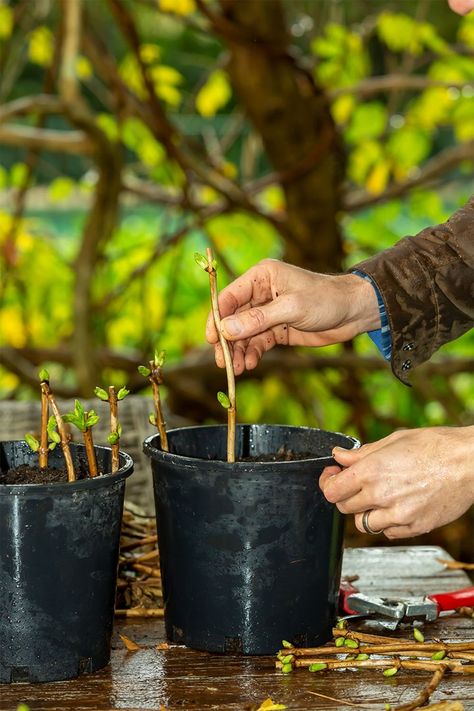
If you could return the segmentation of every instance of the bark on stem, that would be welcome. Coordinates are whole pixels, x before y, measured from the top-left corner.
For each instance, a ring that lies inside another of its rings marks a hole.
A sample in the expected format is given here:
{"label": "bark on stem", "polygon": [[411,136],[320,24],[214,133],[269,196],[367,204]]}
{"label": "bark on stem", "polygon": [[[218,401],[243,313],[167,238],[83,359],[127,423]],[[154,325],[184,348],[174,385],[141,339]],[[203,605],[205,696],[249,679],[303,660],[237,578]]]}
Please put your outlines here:
{"label": "bark on stem", "polygon": [[98,474],[97,464],[93,440],[92,432],[91,428],[87,428],[83,433],[83,437],[86,450],[87,462],[88,460],[89,473],[91,477],[96,477]]}
{"label": "bark on stem", "polygon": [[44,470],[48,465],[48,435],[47,428],[49,416],[49,405],[47,388],[49,387],[48,381],[41,381],[41,421],[39,457],[39,467]]}
{"label": "bark on stem", "polygon": [[[118,403],[116,391],[114,386],[109,386],[108,391],[110,411],[110,425],[111,433],[118,435]],[[111,445],[111,454],[112,458],[111,465],[112,473],[118,471],[119,467],[119,441],[118,441]]]}
{"label": "bark on stem", "polygon": [[163,415],[159,386],[163,383],[159,367],[157,367],[154,360],[148,362],[151,373],[149,380],[150,379],[152,386],[156,425],[160,436],[161,448],[164,451],[168,452],[169,450],[166,428],[166,424]]}
{"label": "bark on stem", "polygon": [[[474,652],[474,642],[468,643],[460,643],[461,649],[447,643],[415,643],[413,644],[392,642],[394,643],[380,644],[362,644],[355,648],[339,647],[331,646],[333,647],[300,648],[288,649],[288,653],[298,657],[339,654],[349,653],[388,654],[406,655],[411,654],[426,656],[431,656],[434,652],[443,651],[450,655],[453,654],[460,655],[464,658],[464,653]],[[281,651],[286,653],[286,649]]]}
{"label": "bark on stem", "polygon": [[218,300],[216,271],[212,263],[213,259],[212,250],[208,247],[206,251],[208,263],[207,269],[209,276],[212,312],[215,326],[223,352],[227,379],[228,395],[230,406],[227,411],[228,417],[227,448],[227,462],[235,462],[235,440],[236,418],[236,405],[235,380],[232,357],[228,343],[221,331],[221,323]]}
{"label": "bark on stem", "polygon": [[396,707],[393,711],[413,711],[426,704],[442,680],[447,670],[446,666],[443,665],[435,671],[429,683],[413,701]]}
{"label": "bark on stem", "polygon": [[[342,629],[333,628],[333,635],[335,638],[340,637],[351,639],[355,641],[373,644],[394,644],[395,640],[392,637],[354,632]],[[428,644],[433,651],[454,651],[458,652],[463,651],[473,651],[474,647],[474,642],[469,642],[453,643],[437,642],[423,643],[423,649]],[[403,639],[401,638],[396,640],[396,644],[403,644],[406,649],[413,649],[421,644],[417,642],[409,639]],[[301,651],[301,648],[291,648],[287,653],[296,654]]]}
{"label": "bark on stem", "polygon": [[76,480],[73,461],[69,445],[69,439],[64,422],[54,397],[48,386],[47,389],[48,399],[56,419],[57,426],[61,441],[61,445],[66,465],[68,480],[71,482]]}
{"label": "bark on stem", "polygon": [[[384,659],[378,659],[358,660],[354,659],[336,660],[329,658],[314,657],[316,658],[304,658],[296,659],[292,662],[292,666],[305,668],[315,664],[325,664],[328,669],[361,668],[377,668],[384,669],[391,668],[427,671],[433,671],[445,666],[451,673],[464,674],[474,674],[474,664],[466,665],[456,662],[452,662],[429,660],[403,660],[396,657]],[[277,660],[276,667],[282,669],[283,663]]]}

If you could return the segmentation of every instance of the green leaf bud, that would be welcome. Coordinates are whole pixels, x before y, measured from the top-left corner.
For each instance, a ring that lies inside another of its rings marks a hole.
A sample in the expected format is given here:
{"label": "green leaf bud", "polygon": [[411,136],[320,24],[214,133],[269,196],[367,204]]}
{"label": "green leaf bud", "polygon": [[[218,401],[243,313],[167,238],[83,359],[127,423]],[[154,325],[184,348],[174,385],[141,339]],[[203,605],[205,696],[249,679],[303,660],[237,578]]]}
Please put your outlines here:
{"label": "green leaf bud", "polygon": [[110,445],[118,444],[119,438],[118,432],[111,432],[108,436],[108,438],[107,438]]}
{"label": "green leaf bud", "polygon": [[392,668],[388,668],[383,671],[383,675],[386,677],[391,677],[397,674],[398,672],[398,668],[396,667],[390,667]]}
{"label": "green leaf bud", "polygon": [[96,425],[99,421],[100,417],[92,410],[87,414],[86,424],[88,428],[91,428]]}
{"label": "green leaf bud", "polygon": [[355,640],[348,638],[344,638],[344,646],[346,646],[348,648],[354,649],[359,647],[359,643]]}
{"label": "green leaf bud", "polygon": [[24,438],[26,442],[32,451],[34,452],[38,451],[40,447],[40,443],[38,441],[34,436],[30,434],[26,434]]}
{"label": "green leaf bud", "polygon": [[148,377],[151,373],[150,369],[145,366],[141,365],[137,368],[140,374],[145,377]]}
{"label": "green leaf bud", "polygon": [[282,669],[281,669],[284,674],[292,672],[293,668],[291,664],[283,664]]}
{"label": "green leaf bud", "polygon": [[360,661],[364,661],[369,659],[369,655],[364,653],[363,653],[356,655],[355,659]]}
{"label": "green leaf bud", "polygon": [[124,399],[130,392],[126,387],[121,387],[117,394],[117,399],[120,401]]}
{"label": "green leaf bud", "polygon": [[51,415],[48,420],[47,427],[48,434],[49,434],[56,429],[57,425],[56,418],[54,415]]}
{"label": "green leaf bud", "polygon": [[317,672],[323,670],[327,668],[327,664],[323,662],[319,662],[321,663],[314,663],[309,665],[308,670],[311,672]]}
{"label": "green leaf bud", "polygon": [[108,394],[103,388],[97,387],[94,390],[95,395],[100,399],[103,401],[108,401]]}
{"label": "green leaf bud", "polygon": [[58,443],[54,442],[55,441],[49,443],[48,448],[51,452],[52,451],[56,448],[57,444]]}
{"label": "green leaf bud", "polygon": [[203,269],[207,271],[208,269],[208,260],[201,254],[195,251],[194,255],[194,259],[197,264]]}
{"label": "green leaf bud", "polygon": [[336,628],[339,629],[345,629],[347,625],[346,624],[346,620],[342,619],[339,619],[336,624]]}
{"label": "green leaf bud", "polygon": [[282,663],[285,664],[292,663],[294,660],[294,655],[292,654],[288,654],[281,659]]}
{"label": "green leaf bud", "polygon": [[413,632],[413,636],[415,640],[421,643],[423,643],[425,640],[424,636],[420,629],[416,628],[414,628]]}
{"label": "green leaf bud", "polygon": [[122,427],[121,423],[118,423],[117,426],[117,431],[120,438],[122,435]]}
{"label": "green leaf bud", "polygon": [[163,350],[159,351],[155,349],[154,358],[154,362],[155,366],[159,368],[163,367],[164,363],[166,359],[166,352]]}
{"label": "green leaf bud", "polygon": [[290,642],[286,640],[282,640],[282,646],[285,648],[293,648],[293,646]]}
{"label": "green leaf bud", "polygon": [[436,661],[444,659],[446,655],[446,651],[445,650],[442,650],[435,652],[431,657],[432,660],[436,660]]}
{"label": "green leaf bud", "polygon": [[336,647],[340,647],[344,646],[344,637],[337,637],[335,641],[335,645]]}
{"label": "green leaf bud", "polygon": [[213,258],[211,264],[213,269],[216,271],[218,266],[217,260]]}
{"label": "green leaf bud", "polygon": [[61,440],[60,436],[58,432],[54,430],[53,429],[50,433],[49,431],[49,436],[53,443],[58,444],[59,444]]}
{"label": "green leaf bud", "polygon": [[39,378],[41,382],[49,382],[49,375],[48,371],[44,368],[42,368],[39,372]]}
{"label": "green leaf bud", "polygon": [[151,412],[148,419],[150,423],[151,424],[156,426],[156,419],[154,414],[152,413]]}
{"label": "green leaf bud", "polygon": [[217,394],[217,399],[221,405],[224,409],[228,409],[232,406],[231,405],[230,401],[226,393],[219,391]]}

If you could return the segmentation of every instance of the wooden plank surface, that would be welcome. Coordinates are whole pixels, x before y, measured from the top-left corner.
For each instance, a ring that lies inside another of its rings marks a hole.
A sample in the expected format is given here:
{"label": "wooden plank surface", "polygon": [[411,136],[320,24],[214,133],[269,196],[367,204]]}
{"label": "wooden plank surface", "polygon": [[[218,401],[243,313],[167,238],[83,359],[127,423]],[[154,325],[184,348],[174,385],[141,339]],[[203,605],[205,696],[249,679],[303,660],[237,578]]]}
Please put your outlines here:
{"label": "wooden plank surface", "polygon": [[[274,657],[246,658],[203,653],[176,646],[161,651],[156,646],[164,641],[164,626],[161,620],[138,620],[133,622],[117,621],[114,634],[111,664],[104,670],[72,681],[33,685],[24,684],[0,685],[0,711],[14,711],[18,703],[24,702],[34,711],[43,711],[137,709],[177,711],[181,709],[224,709],[231,711],[255,709],[268,697],[294,711],[323,710],[343,711],[352,708],[341,701],[357,703],[375,711],[384,709],[384,703],[396,705],[412,700],[428,681],[430,673],[400,671],[396,677],[386,679],[380,671],[336,671],[313,674],[302,669],[284,676],[274,668]],[[345,553],[343,571],[344,575],[360,575],[357,584],[362,592],[386,595],[420,595],[451,590],[469,585],[469,578],[462,571],[447,571],[436,559],[450,557],[438,547],[409,547],[348,549]],[[426,639],[435,637],[448,641],[469,641],[474,639],[474,621],[466,617],[450,616],[424,626]],[[474,679],[451,676],[444,679],[431,701],[463,700],[466,711],[474,711]],[[142,646],[137,652],[126,652],[118,633],[125,635]],[[359,622],[350,627],[371,631],[366,622]],[[394,637],[407,636],[409,629],[403,629],[389,634]],[[317,696],[314,692],[342,700],[336,703]]]}

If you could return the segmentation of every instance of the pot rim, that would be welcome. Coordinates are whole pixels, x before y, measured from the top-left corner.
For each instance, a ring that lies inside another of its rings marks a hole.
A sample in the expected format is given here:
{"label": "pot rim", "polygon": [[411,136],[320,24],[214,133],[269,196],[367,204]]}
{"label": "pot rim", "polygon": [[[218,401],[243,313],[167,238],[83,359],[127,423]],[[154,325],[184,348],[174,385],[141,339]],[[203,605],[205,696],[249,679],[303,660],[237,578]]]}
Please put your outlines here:
{"label": "pot rim", "polygon": [[[117,472],[113,473],[110,472],[93,478],[81,479],[73,482],[51,483],[43,484],[39,483],[21,484],[0,484],[0,495],[24,494],[45,492],[45,494],[62,493],[68,492],[73,493],[79,490],[98,488],[111,485],[118,482],[132,474],[134,469],[134,463],[132,457],[124,451],[120,450],[119,455],[124,462]],[[26,444],[24,440],[0,440],[0,447],[4,444]],[[71,448],[85,450],[85,445],[78,443],[70,443]],[[111,451],[111,447],[106,447],[102,445],[94,445],[94,450],[104,450]]]}
{"label": "pot rim", "polygon": [[[338,465],[332,456],[309,457],[304,459],[295,460],[265,461],[243,461],[229,462],[219,459],[207,459],[166,452],[154,446],[152,442],[158,438],[160,434],[156,433],[147,437],[143,442],[143,450],[146,455],[155,459],[159,458],[166,462],[176,461],[176,457],[184,464],[194,464],[198,462],[205,464],[214,463],[228,469],[244,469],[249,467],[268,468],[269,464],[276,467],[296,468],[301,467],[302,462],[306,463],[311,462],[326,466]],[[341,436],[354,443],[353,449],[358,449],[361,445],[360,441],[350,435],[314,427],[294,425],[255,423],[238,423],[235,428],[245,427],[280,428],[299,430],[314,430],[328,434]],[[188,427],[179,427],[168,430],[168,434],[181,430],[215,429],[227,428],[227,424],[212,424],[208,425],[192,425]]]}

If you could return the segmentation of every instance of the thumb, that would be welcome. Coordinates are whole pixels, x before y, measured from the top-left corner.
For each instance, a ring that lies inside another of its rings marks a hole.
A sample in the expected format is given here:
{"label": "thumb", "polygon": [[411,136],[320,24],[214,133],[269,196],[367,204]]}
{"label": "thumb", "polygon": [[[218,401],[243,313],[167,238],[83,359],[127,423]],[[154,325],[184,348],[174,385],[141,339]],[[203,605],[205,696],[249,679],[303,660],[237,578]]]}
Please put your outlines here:
{"label": "thumb", "polygon": [[358,461],[362,456],[360,448],[351,449],[347,449],[340,447],[335,446],[332,451],[332,455],[336,462],[344,467],[348,467]]}
{"label": "thumb", "polygon": [[295,316],[294,310],[291,306],[290,300],[284,296],[275,299],[267,304],[236,313],[226,318],[221,321],[221,331],[225,338],[229,340],[242,340],[264,332],[277,325],[283,324],[293,320]]}
{"label": "thumb", "polygon": [[345,467],[348,467],[379,449],[383,446],[383,440],[381,440],[376,442],[365,444],[359,447],[347,449],[337,446],[333,448],[332,453],[333,458],[340,464]]}

